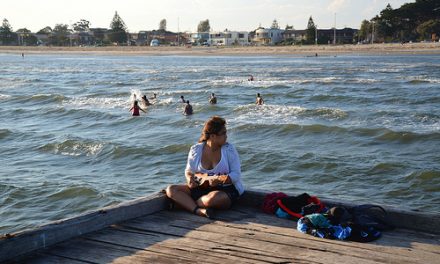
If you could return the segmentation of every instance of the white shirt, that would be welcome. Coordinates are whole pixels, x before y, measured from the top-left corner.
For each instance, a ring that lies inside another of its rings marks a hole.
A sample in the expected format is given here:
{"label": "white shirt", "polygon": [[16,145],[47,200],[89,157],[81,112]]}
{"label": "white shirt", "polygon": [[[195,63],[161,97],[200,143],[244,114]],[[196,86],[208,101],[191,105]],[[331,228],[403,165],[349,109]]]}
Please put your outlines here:
{"label": "white shirt", "polygon": [[209,170],[203,168],[201,163],[203,148],[206,143],[202,142],[192,146],[189,152],[188,157],[187,163],[185,171],[188,171],[194,174],[196,172],[212,174],[224,174],[228,175],[231,179],[232,183],[239,193],[240,195],[244,193],[244,188],[241,179],[241,169],[239,156],[237,151],[233,145],[229,143],[225,143],[221,148],[221,158],[219,162],[213,169]]}

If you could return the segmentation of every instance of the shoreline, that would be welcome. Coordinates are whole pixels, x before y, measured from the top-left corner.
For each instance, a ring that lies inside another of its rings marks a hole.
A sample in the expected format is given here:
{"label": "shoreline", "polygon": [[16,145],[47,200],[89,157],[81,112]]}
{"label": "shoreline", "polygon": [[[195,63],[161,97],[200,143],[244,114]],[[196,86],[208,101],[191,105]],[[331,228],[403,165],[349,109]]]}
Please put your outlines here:
{"label": "shoreline", "polygon": [[190,47],[182,46],[178,47],[174,46],[160,46],[156,47],[144,46],[117,46],[95,47],[59,47],[37,46],[0,46],[0,54],[19,54],[24,53],[25,55],[32,54],[67,54],[90,55],[138,55],[161,56],[263,56],[315,56],[316,53],[320,56],[349,55],[372,55],[376,54],[380,55],[397,54],[440,54],[440,42],[430,43],[381,44],[343,45],[332,46],[332,45],[277,46],[214,47],[202,47],[198,46]]}

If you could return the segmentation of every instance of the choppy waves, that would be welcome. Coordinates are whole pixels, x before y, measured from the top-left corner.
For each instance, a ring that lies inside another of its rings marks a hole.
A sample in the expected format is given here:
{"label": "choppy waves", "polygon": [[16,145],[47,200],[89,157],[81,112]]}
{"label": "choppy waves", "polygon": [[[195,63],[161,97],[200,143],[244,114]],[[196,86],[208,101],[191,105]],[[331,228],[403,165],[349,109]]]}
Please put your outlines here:
{"label": "choppy waves", "polygon": [[[2,56],[0,94],[0,161],[3,165],[0,174],[0,232],[7,232],[65,217],[160,190],[169,184],[182,182],[188,150],[197,141],[204,123],[209,116],[218,115],[226,118],[228,125],[228,140],[239,150],[245,187],[299,193],[306,191],[320,196],[357,202],[386,204],[406,209],[439,212],[439,163],[438,148],[440,144],[439,87],[439,56],[369,56],[359,57],[341,56],[329,58],[239,57],[177,57],[97,56],[90,58],[60,55],[29,57],[24,65],[12,56]],[[129,111],[135,96],[137,100],[144,94],[150,98],[155,92],[158,96],[140,117],[133,117]],[[193,104],[194,116],[182,116],[184,105],[179,101],[182,95]],[[218,97],[218,105],[208,105],[208,97],[213,91]],[[261,93],[266,104],[261,106],[254,105],[256,93]],[[256,81],[246,81],[251,73]]]}
{"label": "choppy waves", "polygon": [[54,154],[64,155],[69,156],[74,156],[87,155],[85,156],[97,155],[103,148],[105,144],[98,142],[87,142],[76,140],[67,140],[60,143],[52,143],[44,145],[40,149],[41,151],[50,152]]}

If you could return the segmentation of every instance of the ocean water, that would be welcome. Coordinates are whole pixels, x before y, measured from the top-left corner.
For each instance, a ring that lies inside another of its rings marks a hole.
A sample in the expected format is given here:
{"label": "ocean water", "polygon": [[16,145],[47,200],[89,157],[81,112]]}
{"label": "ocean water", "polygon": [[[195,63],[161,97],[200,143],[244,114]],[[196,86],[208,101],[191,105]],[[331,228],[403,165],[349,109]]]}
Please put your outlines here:
{"label": "ocean water", "polygon": [[[377,203],[408,210],[440,213],[440,55],[412,55],[301,57],[246,56],[242,57],[31,55],[0,54],[0,233],[8,233],[157,192],[170,184],[182,182],[188,150],[198,139],[204,121],[211,116],[220,115],[228,121],[228,140],[236,146],[242,162],[242,177],[247,188],[299,193],[306,192],[322,197],[347,200],[359,203]],[[129,110],[134,94],[138,98],[145,93],[150,98],[155,92],[159,96],[141,117],[131,117]],[[182,115],[183,105],[178,101],[181,94],[192,103],[195,114],[189,117]],[[208,105],[208,97],[212,91],[218,96],[218,105]],[[261,106],[254,105],[256,92],[261,94],[266,104]],[[256,81],[246,81],[250,73]]]}

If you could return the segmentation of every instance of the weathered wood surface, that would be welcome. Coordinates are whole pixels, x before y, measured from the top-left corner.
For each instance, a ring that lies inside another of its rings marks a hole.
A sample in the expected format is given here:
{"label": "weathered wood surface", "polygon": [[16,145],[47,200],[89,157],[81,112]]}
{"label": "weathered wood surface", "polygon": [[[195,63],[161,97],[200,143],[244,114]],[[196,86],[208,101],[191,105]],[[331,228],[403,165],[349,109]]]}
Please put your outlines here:
{"label": "weathered wood surface", "polygon": [[[266,193],[257,191],[247,191],[233,211],[223,212],[217,222],[186,213],[161,211],[167,206],[167,199],[160,193],[88,213],[77,217],[54,222],[36,229],[15,233],[11,238],[1,237],[0,242],[0,262],[10,259],[22,263],[18,256],[57,244],[46,251],[40,251],[25,261],[31,263],[101,263],[114,262],[125,263],[148,262],[160,263],[191,262],[215,263],[222,262],[245,262],[256,263],[261,262],[330,263],[334,262],[349,263],[355,262],[366,263],[440,263],[439,248],[439,234],[433,234],[440,231],[440,219],[437,215],[398,211],[387,207],[390,217],[400,229],[388,233],[376,243],[367,244],[317,239],[301,234],[295,230],[295,222],[278,218],[261,213],[260,206]],[[432,234],[412,232],[406,229],[425,230]],[[350,204],[326,200],[328,205]],[[73,238],[73,239],[62,243],[58,243]]]}
{"label": "weathered wood surface", "polygon": [[53,222],[31,230],[26,230],[17,233],[4,235],[0,239],[0,262],[14,258],[17,256],[31,252],[38,249],[45,248],[62,241],[104,228],[112,224],[156,212],[164,208],[167,204],[166,200],[161,192],[150,196],[137,199],[116,205],[107,207],[94,211],[89,212],[78,216]]}
{"label": "weathered wood surface", "polygon": [[384,233],[383,237],[374,242],[364,243],[319,239],[296,231],[296,222],[265,214],[252,207],[239,206],[227,211],[219,213],[216,220],[211,220],[181,211],[163,211],[131,220],[61,243],[28,258],[19,260],[20,263],[357,263],[440,263],[440,235],[430,234],[402,229]]}

